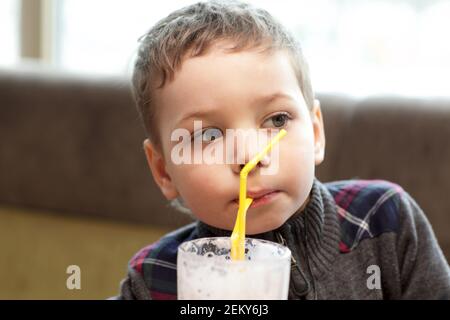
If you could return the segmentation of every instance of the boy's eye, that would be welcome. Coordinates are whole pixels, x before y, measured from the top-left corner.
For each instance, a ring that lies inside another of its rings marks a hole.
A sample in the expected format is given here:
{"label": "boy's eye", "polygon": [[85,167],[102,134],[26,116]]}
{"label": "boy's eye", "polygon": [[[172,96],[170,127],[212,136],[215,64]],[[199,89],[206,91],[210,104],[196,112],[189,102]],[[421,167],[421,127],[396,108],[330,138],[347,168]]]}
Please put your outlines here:
{"label": "boy's eye", "polygon": [[289,115],[286,113],[279,113],[274,115],[264,122],[264,124],[268,124],[269,126],[273,126],[277,128],[278,128],[282,127],[286,125],[287,120],[291,119]]}
{"label": "boy's eye", "polygon": [[221,137],[222,135],[222,133],[220,129],[214,128],[208,128],[204,130],[203,131],[193,135],[193,138],[195,138],[201,135],[202,142],[211,142]]}

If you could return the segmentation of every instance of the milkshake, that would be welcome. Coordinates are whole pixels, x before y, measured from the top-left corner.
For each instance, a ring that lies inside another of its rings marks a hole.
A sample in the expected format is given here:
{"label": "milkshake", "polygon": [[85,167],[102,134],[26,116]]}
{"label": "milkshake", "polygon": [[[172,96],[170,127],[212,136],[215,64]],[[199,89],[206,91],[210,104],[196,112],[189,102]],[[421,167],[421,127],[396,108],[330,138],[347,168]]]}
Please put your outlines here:
{"label": "milkshake", "polygon": [[230,256],[231,246],[230,237],[217,237],[215,238],[203,238],[186,242],[180,245],[178,249],[177,268],[177,283],[178,299],[182,300],[187,299],[201,300],[206,299],[235,299],[264,300],[268,299],[275,300],[287,300],[289,284],[291,252],[287,247],[268,241],[249,238],[245,238],[245,259],[240,261],[232,260]]}

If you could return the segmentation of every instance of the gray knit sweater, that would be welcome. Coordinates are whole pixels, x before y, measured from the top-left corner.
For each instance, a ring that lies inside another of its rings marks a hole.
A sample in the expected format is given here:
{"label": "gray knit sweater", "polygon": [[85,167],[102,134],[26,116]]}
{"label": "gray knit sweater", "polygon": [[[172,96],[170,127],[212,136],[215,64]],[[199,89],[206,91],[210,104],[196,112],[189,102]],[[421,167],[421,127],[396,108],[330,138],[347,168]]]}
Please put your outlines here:
{"label": "gray knit sweater", "polygon": [[[439,246],[429,223],[417,203],[398,185],[383,180],[350,180],[324,184],[315,179],[311,192],[309,202],[303,211],[297,211],[282,227],[253,237],[260,238],[285,244],[291,249],[293,255],[289,293],[289,299],[450,299],[450,272],[448,264]],[[214,228],[201,222],[197,222],[170,233],[158,242],[139,251],[130,262],[126,279],[122,281],[118,299],[167,299],[176,298],[176,252],[175,248],[182,242],[196,238],[216,236],[230,236],[230,231]],[[162,276],[165,281],[158,281]]]}

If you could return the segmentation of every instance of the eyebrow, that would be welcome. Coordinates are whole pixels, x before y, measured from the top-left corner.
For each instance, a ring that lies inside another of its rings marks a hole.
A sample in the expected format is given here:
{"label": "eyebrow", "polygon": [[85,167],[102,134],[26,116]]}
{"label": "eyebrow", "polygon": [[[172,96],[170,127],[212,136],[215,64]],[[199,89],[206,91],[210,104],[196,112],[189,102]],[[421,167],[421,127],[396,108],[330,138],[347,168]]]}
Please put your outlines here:
{"label": "eyebrow", "polygon": [[[296,100],[290,95],[282,92],[277,92],[268,95],[264,95],[253,99],[253,103],[254,105],[261,104],[268,104],[276,100],[281,99],[288,99],[294,101]],[[215,110],[211,110],[207,111],[196,111],[189,113],[182,118],[178,123],[178,125],[185,121],[186,121],[193,118],[206,118],[212,114],[213,114],[217,111]]]}

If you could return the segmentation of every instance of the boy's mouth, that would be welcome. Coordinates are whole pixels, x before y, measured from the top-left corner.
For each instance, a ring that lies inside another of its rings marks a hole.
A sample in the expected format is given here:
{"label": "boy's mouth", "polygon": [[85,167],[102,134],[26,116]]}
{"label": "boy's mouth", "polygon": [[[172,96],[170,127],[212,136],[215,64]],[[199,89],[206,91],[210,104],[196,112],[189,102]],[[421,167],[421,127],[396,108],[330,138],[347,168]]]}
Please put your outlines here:
{"label": "boy's mouth", "polygon": [[[280,193],[280,190],[276,190],[272,189],[271,190],[265,189],[264,190],[254,191],[247,191],[247,197],[252,198],[253,200],[251,206],[250,204],[250,208],[255,208],[261,206],[270,202]],[[239,205],[239,198],[237,198],[232,201],[238,205]]]}

